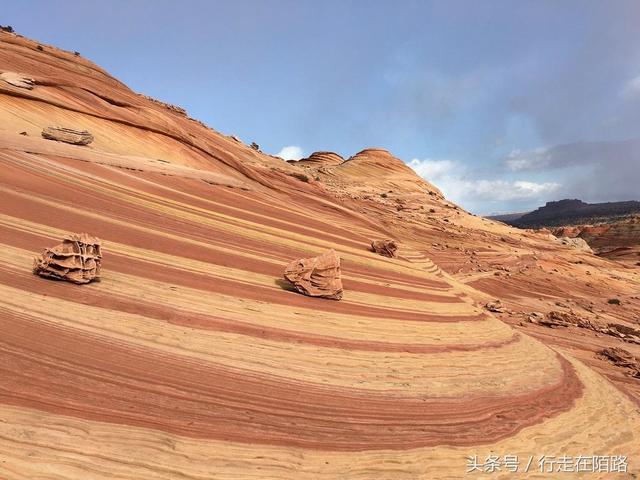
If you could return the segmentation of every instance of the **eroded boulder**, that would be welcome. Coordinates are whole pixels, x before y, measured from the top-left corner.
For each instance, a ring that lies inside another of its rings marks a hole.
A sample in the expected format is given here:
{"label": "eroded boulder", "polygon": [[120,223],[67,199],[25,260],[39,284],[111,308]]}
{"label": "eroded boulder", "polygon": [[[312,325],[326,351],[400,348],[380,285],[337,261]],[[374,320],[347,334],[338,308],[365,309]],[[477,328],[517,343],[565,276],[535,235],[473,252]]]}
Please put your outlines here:
{"label": "eroded boulder", "polygon": [[382,240],[375,240],[371,242],[371,250],[376,253],[380,255],[392,258],[396,257],[398,246],[394,240],[386,239]]}
{"label": "eroded boulder", "polygon": [[340,300],[343,295],[343,288],[341,280],[340,259],[333,249],[319,256],[310,258],[298,259],[293,261],[286,266],[284,274],[285,279],[292,283],[298,292],[309,296]]}
{"label": "eroded boulder", "polygon": [[496,301],[489,302],[484,305],[485,309],[486,309],[491,312],[498,313],[506,313],[507,311],[506,307],[502,304],[500,300],[494,300]]}
{"label": "eroded boulder", "polygon": [[628,369],[628,373],[632,376],[640,378],[640,359],[637,358],[628,351],[619,347],[608,347],[599,351],[598,354],[612,363],[617,366]]}
{"label": "eroded boulder", "polygon": [[76,145],[87,145],[93,142],[94,138],[87,130],[82,131],[60,127],[48,127],[42,130],[42,137],[46,139],[53,140]]}
{"label": "eroded boulder", "polygon": [[31,90],[34,86],[34,79],[24,76],[14,72],[4,72],[0,74],[0,79],[9,84],[16,87]]}
{"label": "eroded boulder", "polygon": [[593,253],[593,251],[589,245],[584,239],[576,237],[577,238],[565,237],[561,237],[556,240],[561,244],[568,246],[577,250],[589,253]]}
{"label": "eroded boulder", "polygon": [[99,279],[101,266],[101,240],[84,233],[82,234],[71,234],[64,237],[62,243],[52,248],[44,250],[41,256],[34,259],[33,273],[42,277],[63,280],[78,284],[84,284]]}

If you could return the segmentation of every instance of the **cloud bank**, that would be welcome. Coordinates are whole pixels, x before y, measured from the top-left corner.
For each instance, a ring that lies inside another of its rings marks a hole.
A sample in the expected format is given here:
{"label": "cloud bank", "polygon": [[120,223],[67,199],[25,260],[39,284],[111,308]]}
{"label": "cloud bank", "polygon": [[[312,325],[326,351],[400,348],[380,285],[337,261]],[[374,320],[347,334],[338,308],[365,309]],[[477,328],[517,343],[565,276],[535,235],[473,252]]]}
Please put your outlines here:
{"label": "cloud bank", "polygon": [[285,160],[299,160],[304,157],[304,153],[301,147],[293,145],[285,146],[275,155]]}
{"label": "cloud bank", "polygon": [[640,198],[640,138],[615,142],[579,142],[555,146],[548,148],[539,148],[527,151],[513,151],[504,160],[504,164],[509,171],[521,173],[545,172],[567,179],[561,193],[563,197],[576,197],[588,201],[600,201],[631,200]]}
{"label": "cloud bank", "polygon": [[521,179],[514,180],[478,178],[476,174],[470,171],[461,163],[450,160],[414,159],[407,163],[419,175],[439,188],[447,198],[472,210],[481,209],[487,210],[480,213],[491,213],[491,208],[495,208],[504,202],[527,202],[536,201],[541,202],[549,196],[560,190],[561,186],[558,182],[539,182]]}

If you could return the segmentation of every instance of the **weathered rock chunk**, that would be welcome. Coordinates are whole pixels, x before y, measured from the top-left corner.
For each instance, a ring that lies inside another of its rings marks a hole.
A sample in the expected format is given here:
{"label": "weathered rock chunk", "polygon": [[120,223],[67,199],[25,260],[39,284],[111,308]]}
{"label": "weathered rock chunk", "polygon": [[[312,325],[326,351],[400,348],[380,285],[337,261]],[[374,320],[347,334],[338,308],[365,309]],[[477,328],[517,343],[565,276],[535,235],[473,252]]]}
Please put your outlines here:
{"label": "weathered rock chunk", "polygon": [[609,347],[597,352],[600,356],[608,360],[615,365],[624,368],[628,369],[629,375],[640,378],[640,359],[637,358],[628,351],[618,347]]}
{"label": "weathered rock chunk", "polygon": [[0,79],[9,84],[13,86],[30,90],[33,89],[34,83],[34,79],[12,72],[4,72],[0,74]]}
{"label": "weathered rock chunk", "polygon": [[398,247],[395,241],[388,239],[382,240],[376,240],[372,241],[371,246],[371,250],[376,253],[380,255],[392,258],[396,257],[396,254]]}
{"label": "weathered rock chunk", "polygon": [[50,249],[45,249],[41,256],[34,259],[33,273],[43,277],[67,281],[78,284],[83,284],[99,279],[101,266],[101,244],[100,239],[84,234],[71,234],[64,237],[62,243]]}
{"label": "weathered rock chunk", "polygon": [[285,267],[284,277],[295,286],[300,293],[310,296],[339,300],[343,297],[343,288],[341,280],[340,259],[332,248],[331,250],[317,257],[294,260]]}
{"label": "weathered rock chunk", "polygon": [[76,145],[87,145],[94,141],[94,137],[87,131],[80,131],[67,128],[57,127],[48,127],[42,130],[42,137],[46,139],[53,140]]}
{"label": "weathered rock chunk", "polygon": [[496,313],[504,313],[508,310],[504,307],[500,300],[496,300],[491,302],[486,303],[484,307],[489,311]]}
{"label": "weathered rock chunk", "polygon": [[589,245],[583,238],[579,238],[562,237],[556,240],[561,244],[568,246],[577,250],[583,251],[589,253],[593,253],[593,251]]}

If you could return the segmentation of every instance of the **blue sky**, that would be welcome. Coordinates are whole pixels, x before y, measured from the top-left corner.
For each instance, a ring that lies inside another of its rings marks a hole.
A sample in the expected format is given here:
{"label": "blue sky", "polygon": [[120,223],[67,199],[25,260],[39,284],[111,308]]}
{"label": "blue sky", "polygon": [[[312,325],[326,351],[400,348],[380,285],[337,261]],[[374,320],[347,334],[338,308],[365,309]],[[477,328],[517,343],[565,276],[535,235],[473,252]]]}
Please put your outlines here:
{"label": "blue sky", "polygon": [[370,145],[387,148],[465,208],[480,214],[531,209],[548,200],[575,197],[588,201],[640,200],[640,1],[593,1],[335,1],[289,0],[235,1],[33,1],[3,2],[0,24],[10,24],[21,34],[70,50],[78,50],[135,90],[186,108],[192,116],[227,134],[235,134],[247,142],[256,141],[266,152],[291,156],[307,155],[316,150],[333,150],[347,157]]}

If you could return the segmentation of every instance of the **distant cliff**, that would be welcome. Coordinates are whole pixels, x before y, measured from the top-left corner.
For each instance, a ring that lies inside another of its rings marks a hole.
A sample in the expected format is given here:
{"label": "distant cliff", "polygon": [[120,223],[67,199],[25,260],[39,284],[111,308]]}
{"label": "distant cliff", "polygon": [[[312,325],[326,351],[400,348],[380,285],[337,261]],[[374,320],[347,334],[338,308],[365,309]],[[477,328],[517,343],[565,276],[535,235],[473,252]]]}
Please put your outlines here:
{"label": "distant cliff", "polygon": [[496,216],[491,218],[517,227],[525,228],[552,227],[590,223],[603,223],[634,214],[640,213],[640,201],[632,201],[597,203],[589,204],[577,199],[566,199],[558,201],[547,202],[546,205],[526,214],[512,218],[507,215]]}

